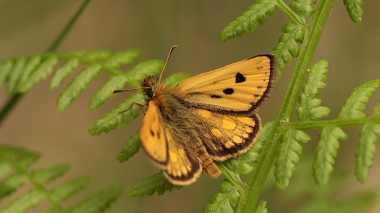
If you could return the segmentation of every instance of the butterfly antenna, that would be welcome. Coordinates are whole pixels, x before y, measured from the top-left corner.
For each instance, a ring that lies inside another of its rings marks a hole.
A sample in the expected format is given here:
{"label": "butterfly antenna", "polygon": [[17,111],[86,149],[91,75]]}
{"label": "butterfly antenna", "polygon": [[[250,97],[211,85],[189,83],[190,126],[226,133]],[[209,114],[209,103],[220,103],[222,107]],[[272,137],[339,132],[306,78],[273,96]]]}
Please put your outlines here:
{"label": "butterfly antenna", "polygon": [[161,72],[158,82],[160,82],[162,78],[163,73],[166,68],[167,65],[173,51],[177,46],[178,48],[178,45],[173,45],[170,50],[168,54],[168,56],[165,63],[163,70]]}
{"label": "butterfly antenna", "polygon": [[142,87],[138,88],[128,89],[116,90],[112,91],[112,95],[116,93],[118,93],[128,91],[132,91],[142,89],[148,89],[151,87]]}

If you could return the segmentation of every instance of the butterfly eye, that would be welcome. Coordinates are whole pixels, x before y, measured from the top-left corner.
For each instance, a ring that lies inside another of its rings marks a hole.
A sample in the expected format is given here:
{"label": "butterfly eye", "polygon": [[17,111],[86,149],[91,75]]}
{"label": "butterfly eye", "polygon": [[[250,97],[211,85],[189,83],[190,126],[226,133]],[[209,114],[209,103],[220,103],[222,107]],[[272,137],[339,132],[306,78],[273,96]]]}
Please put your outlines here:
{"label": "butterfly eye", "polygon": [[147,90],[147,94],[149,98],[153,98],[154,94],[152,89],[148,89],[150,90]]}

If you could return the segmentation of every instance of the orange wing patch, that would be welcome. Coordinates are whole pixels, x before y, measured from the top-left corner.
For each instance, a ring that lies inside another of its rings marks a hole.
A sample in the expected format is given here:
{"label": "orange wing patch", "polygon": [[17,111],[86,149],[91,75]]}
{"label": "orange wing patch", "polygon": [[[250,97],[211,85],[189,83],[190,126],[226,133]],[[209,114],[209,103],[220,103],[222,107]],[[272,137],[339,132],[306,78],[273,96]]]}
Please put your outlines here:
{"label": "orange wing patch", "polygon": [[[255,114],[248,116],[240,117],[208,111],[208,110],[199,109],[195,110],[193,122],[197,122],[200,127],[198,129],[199,133],[202,137],[203,143],[211,157],[215,160],[222,161],[241,154],[247,151],[256,141],[261,130],[261,122],[259,116]],[[209,117],[204,115],[211,115]]]}

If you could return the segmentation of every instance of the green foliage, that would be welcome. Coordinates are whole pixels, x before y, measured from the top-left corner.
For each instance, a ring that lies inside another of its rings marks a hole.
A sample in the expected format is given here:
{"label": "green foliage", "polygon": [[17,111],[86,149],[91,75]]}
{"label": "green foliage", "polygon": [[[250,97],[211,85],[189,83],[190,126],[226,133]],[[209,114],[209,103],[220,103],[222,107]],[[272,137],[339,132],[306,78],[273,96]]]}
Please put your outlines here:
{"label": "green foliage", "polygon": [[344,4],[345,4],[350,17],[355,23],[360,23],[362,19],[363,9],[362,10],[363,1],[361,0],[344,0]]}
{"label": "green foliage", "polygon": [[221,184],[221,192],[214,195],[210,202],[211,204],[207,205],[204,210],[204,212],[209,213],[233,213],[234,211],[232,207],[232,206],[236,206],[239,200],[239,195],[238,188],[230,183],[229,181],[225,180],[223,180]]}
{"label": "green foliage", "polygon": [[291,129],[283,133],[283,141],[280,147],[280,150],[275,162],[275,171],[274,173],[276,177],[277,181],[277,187],[283,191],[289,185],[289,181],[295,169],[295,165],[299,160],[299,156],[302,152],[302,147],[299,142],[307,142],[312,139],[304,132],[299,130]]}
{"label": "green foliage", "polygon": [[363,127],[358,145],[358,148],[356,154],[356,161],[355,174],[358,180],[362,183],[368,178],[369,170],[372,166],[373,165],[373,161],[376,150],[376,143],[378,140],[378,135],[380,135],[380,124],[379,124],[372,122],[367,122]]}
{"label": "green foliage", "polygon": [[169,182],[164,176],[162,172],[159,172],[143,181],[140,182],[134,185],[128,189],[127,194],[128,195],[133,197],[150,196],[154,194],[158,195],[162,195],[167,191],[171,191],[174,189],[179,189],[183,187],[175,185],[174,185]]}
{"label": "green foliage", "polygon": [[109,131],[130,123],[134,119],[138,117],[140,113],[140,111],[137,105],[132,103],[136,102],[141,103],[145,103],[145,98],[141,93],[137,93],[132,95],[127,99],[121,103],[112,110],[101,119],[99,120],[92,126],[88,130],[91,135],[99,135],[104,132],[108,133]]}
{"label": "green foliage", "polygon": [[57,69],[53,78],[51,82],[51,88],[57,88],[62,82],[64,80],[72,74],[78,66],[79,64],[79,59],[77,58],[74,58],[70,59],[62,66],[58,69]]}
{"label": "green foliage", "polygon": [[[18,91],[19,93],[23,93],[31,89],[31,88],[42,80],[46,78],[47,78],[47,76],[53,72],[53,68],[58,62],[58,57],[54,55],[52,55],[41,61],[37,60],[39,61],[33,60],[33,56],[29,62],[33,63],[29,68],[29,63],[25,66],[25,70],[31,73],[29,76],[24,73],[18,86]],[[36,66],[38,62],[40,62],[37,67]]]}
{"label": "green foliage", "polygon": [[120,163],[126,161],[138,152],[140,148],[140,145],[139,132],[137,132],[131,136],[120,151],[119,152],[117,157],[117,161],[118,159]]}
{"label": "green foliage", "polygon": [[250,7],[248,11],[245,12],[234,21],[230,23],[227,27],[224,28],[219,37],[219,41],[224,42],[228,40],[237,36],[240,36],[250,31],[254,31],[257,27],[259,23],[262,24],[266,21],[266,16],[271,15],[275,12],[276,1],[270,0],[259,0]]}
{"label": "green foliage", "polygon": [[380,79],[378,80],[373,80],[366,83],[355,89],[353,93],[350,95],[340,113],[339,118],[340,119],[359,119],[367,117],[363,111],[366,109],[366,103],[369,101],[373,94],[380,85]]}
{"label": "green foliage", "polygon": [[267,213],[268,211],[266,207],[266,201],[260,201],[258,205],[256,207],[254,211],[254,213]]}
{"label": "green foliage", "polygon": [[330,112],[330,109],[321,105],[321,99],[317,99],[319,92],[318,88],[323,88],[327,85],[324,82],[327,78],[325,74],[329,71],[327,69],[328,63],[326,60],[321,60],[313,66],[310,72],[310,77],[308,78],[303,90],[303,94],[300,95],[300,101],[301,106],[297,110],[297,116],[299,120],[307,121],[310,120],[317,120],[327,116]]}
{"label": "green foliage", "polygon": [[300,50],[300,46],[298,46],[298,43],[302,43],[302,42],[304,35],[304,26],[300,24],[291,23],[287,23],[282,29],[284,33],[280,38],[278,43],[274,48],[273,53],[275,56],[276,54],[279,71],[278,75],[280,79],[283,70],[285,70],[286,65],[290,63],[292,59],[298,56]]}
{"label": "green foliage", "polygon": [[322,185],[326,185],[328,181],[329,177],[333,170],[333,166],[335,163],[335,158],[337,155],[338,150],[340,146],[339,139],[344,140],[348,138],[347,134],[339,127],[333,126],[327,126],[322,129],[321,137],[316,150],[316,157],[314,165],[314,174],[317,184]]}
{"label": "green foliage", "polygon": [[99,73],[101,67],[98,65],[94,65],[87,67],[79,73],[77,77],[71,82],[67,88],[61,95],[58,101],[58,111],[62,111],[64,110],[69,106],[70,106],[73,101],[78,98],[78,97],[87,87],[91,82],[91,81],[97,77],[98,77]]}
{"label": "green foliage", "polygon": [[[298,203],[286,212],[299,213],[311,212],[314,213],[325,212],[344,213],[349,212],[353,213],[362,212],[366,212],[367,208],[376,204],[376,190],[357,191],[352,194],[345,194],[345,196],[339,196],[341,190],[346,188],[346,184],[350,184],[348,179],[348,173],[338,170],[332,175],[330,180],[326,187],[322,187],[316,186],[313,182],[312,174],[309,172],[312,159],[311,153],[306,152],[301,156],[301,160],[294,173],[294,177],[295,181],[284,191],[282,193],[278,206],[289,206],[288,203]],[[281,207],[275,210],[283,209]]]}
{"label": "green foliage", "polygon": [[[378,104],[374,109],[372,115],[371,120],[364,125],[362,129],[356,153],[356,161],[355,174],[358,180],[362,183],[367,179],[369,174],[369,170],[372,166],[374,157],[376,150],[376,143],[379,139],[380,131],[380,100]],[[377,119],[377,121],[374,120]]]}
{"label": "green foliage", "polygon": [[13,148],[4,146],[0,146],[0,174],[3,180],[0,184],[0,200],[3,200],[13,194],[24,185],[29,185],[30,190],[25,193],[12,198],[12,202],[3,209],[2,213],[26,212],[31,209],[37,206],[41,201],[45,200],[51,204],[52,208],[46,212],[95,212],[101,212],[107,209],[112,202],[114,202],[121,192],[122,187],[118,184],[112,186],[99,193],[94,195],[75,205],[69,207],[67,210],[61,202],[70,198],[89,184],[90,179],[86,177],[82,177],[70,180],[63,183],[50,189],[45,185],[67,173],[70,167],[66,164],[57,165],[46,169],[29,169],[39,159],[39,155],[22,149]]}
{"label": "green foliage", "polygon": [[[90,110],[96,109],[110,97],[113,90],[125,88],[126,83],[133,87],[138,87],[140,80],[148,75],[152,75],[160,71],[164,65],[162,61],[158,60],[153,60],[142,62],[131,69],[124,72],[121,68],[133,62],[141,56],[141,51],[137,49],[131,49],[115,53],[106,50],[84,51],[75,51],[67,53],[48,53],[21,57],[0,62],[0,87],[7,83],[7,90],[8,94],[23,93],[27,92],[35,85],[49,76],[55,70],[51,83],[51,88],[57,88],[60,84],[77,70],[79,66],[84,66],[83,68],[62,93],[57,106],[58,111],[62,111],[69,107],[98,75],[102,71],[108,72],[112,75],[109,80],[95,95],[91,100],[89,106]],[[58,62],[64,63],[57,69]]]}
{"label": "green foliage", "polygon": [[292,9],[298,14],[302,17],[305,18],[310,16],[314,14],[315,10],[311,5],[316,3],[318,1],[316,0],[295,0],[290,3],[291,10]]}

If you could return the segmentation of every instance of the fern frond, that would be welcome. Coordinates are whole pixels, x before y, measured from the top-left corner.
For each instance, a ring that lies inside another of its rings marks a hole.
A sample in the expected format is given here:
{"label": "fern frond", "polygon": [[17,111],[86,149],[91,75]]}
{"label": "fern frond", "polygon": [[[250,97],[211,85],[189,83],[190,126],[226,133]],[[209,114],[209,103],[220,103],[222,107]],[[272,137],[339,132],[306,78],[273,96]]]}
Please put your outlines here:
{"label": "fern frond", "polygon": [[[356,192],[352,195],[346,194],[345,198],[337,200],[336,197],[337,191],[343,186],[347,185],[347,173],[340,171],[331,176],[331,180],[326,187],[313,187],[309,177],[305,177],[305,170],[299,170],[297,177],[308,183],[302,183],[302,181],[300,186],[298,181],[293,183],[292,186],[302,187],[301,191],[295,196],[290,196],[294,199],[291,200],[287,199],[289,196],[288,189],[284,192],[286,197],[284,202],[289,203],[293,202],[298,201],[298,205],[290,212],[297,213],[317,213],[324,212],[345,213],[349,213],[366,212],[369,206],[375,204],[376,200],[376,194],[375,190],[363,192]],[[299,202],[299,198],[307,196],[309,198],[304,200],[304,202]]]}
{"label": "fern frond", "polygon": [[365,124],[362,129],[358,146],[356,153],[356,158],[355,175],[358,180],[362,183],[367,180],[369,173],[370,168],[373,166],[373,162],[374,156],[376,152],[376,144],[379,138],[380,132],[380,100],[377,105],[374,109],[370,121]]}
{"label": "fern frond", "polygon": [[186,79],[191,77],[191,75],[187,73],[176,73],[174,74],[173,74],[168,77],[164,80],[164,84],[167,85],[174,86],[181,82],[182,81]]}
{"label": "fern frond", "polygon": [[[26,63],[25,68],[23,71],[21,76],[20,77],[19,82],[17,85],[19,91],[23,85],[29,77],[33,71],[38,67],[36,66],[40,66],[41,62],[42,59],[40,55],[36,55],[29,58],[27,64]],[[39,69],[40,71],[41,73],[41,69]],[[46,60],[45,63],[46,65]]]}
{"label": "fern frond", "polygon": [[359,23],[362,21],[363,9],[362,10],[363,1],[361,0],[344,0],[344,4],[346,5],[346,8],[352,21],[356,22],[354,23]]}
{"label": "fern frond", "polygon": [[240,195],[236,186],[232,185],[229,181],[225,180],[223,180],[221,184],[221,192],[213,196],[209,204],[204,208],[204,212],[207,213],[212,213],[216,212],[221,213],[234,213],[233,206],[236,206],[239,200]]}
{"label": "fern frond", "polygon": [[138,58],[140,57],[142,53],[141,50],[137,49],[127,49],[129,50],[113,53],[109,58],[108,56],[105,62],[104,61],[104,66],[107,67],[114,68],[118,68],[123,65],[129,64],[133,62]]}
{"label": "fern frond", "polygon": [[7,172],[11,170],[11,167],[7,163],[0,161],[0,178],[1,178],[7,174]]}
{"label": "fern frond", "polygon": [[150,196],[154,194],[161,195],[162,195],[167,191],[171,191],[174,189],[178,189],[183,188],[180,186],[171,184],[164,176],[162,172],[159,172],[148,178],[134,185],[128,189],[127,194],[129,196],[135,197]]}
{"label": "fern frond", "polygon": [[90,183],[91,179],[87,177],[80,177],[75,179],[67,181],[51,190],[51,197],[54,201],[58,202],[59,201],[63,201],[67,199],[73,195],[86,187]]}
{"label": "fern frond", "polygon": [[363,112],[366,108],[365,102],[366,103],[369,101],[373,94],[380,85],[380,80],[374,80],[367,82],[354,90],[346,101],[346,102],[340,113],[339,118],[340,119],[356,119],[365,118],[366,116],[364,112]]}
{"label": "fern frond", "polygon": [[310,75],[304,87],[303,92],[300,97],[300,102],[301,106],[297,110],[297,116],[299,120],[306,121],[319,119],[325,117],[330,113],[330,109],[321,105],[321,100],[316,98],[319,93],[319,88],[323,88],[327,85],[324,82],[327,78],[325,74],[329,71],[327,69],[328,63],[326,60],[322,60],[313,65]]}
{"label": "fern frond", "polygon": [[110,97],[109,89],[116,90],[110,84],[122,78],[122,82],[117,82],[120,90],[127,83],[135,87],[139,86],[139,81],[142,80],[141,76],[151,75],[160,71],[164,65],[162,61],[157,60],[153,60],[141,63],[136,66],[131,70],[126,72],[121,72],[120,67],[131,63],[141,56],[141,51],[137,49],[130,49],[125,51],[116,53],[106,50],[84,51],[76,51],[62,54],[58,53],[48,53],[21,57],[0,62],[0,87],[7,83],[7,90],[8,94],[20,93],[24,93],[31,89],[36,84],[45,79],[54,71],[57,64],[61,61],[64,63],[56,72],[51,82],[51,87],[56,88],[77,69],[80,64],[85,65],[83,69],[72,81],[68,87],[62,94],[58,102],[58,112],[66,109],[87,87],[98,75],[101,69],[115,76],[123,76],[119,78],[115,77],[101,90],[97,93],[91,101],[89,108],[94,109],[98,107]]}
{"label": "fern frond", "polygon": [[302,17],[304,17],[305,18],[314,14],[315,10],[311,5],[316,3],[318,1],[314,0],[295,0],[290,3],[290,7],[297,13]]}
{"label": "fern frond", "polygon": [[48,75],[52,73],[53,71],[54,66],[58,63],[59,58],[55,55],[52,55],[45,59],[46,60],[41,60],[41,63],[36,66],[38,61],[33,61],[33,57],[31,61],[36,67],[37,68],[33,67],[30,70],[30,74],[29,76],[24,73],[21,75],[25,78],[21,78],[22,80],[19,85],[18,91],[19,93],[23,93],[29,90],[35,85],[41,81],[48,77]]}
{"label": "fern frond", "polygon": [[296,43],[302,43],[304,35],[304,31],[305,29],[303,25],[292,23],[287,23],[281,30],[285,33],[280,37],[279,42],[274,48],[273,52],[272,53],[277,56],[276,57],[280,73],[279,71],[278,75],[280,79],[282,73],[285,69],[286,65],[290,63],[292,59],[297,57],[299,53],[300,49],[300,46]]}
{"label": "fern frond", "polygon": [[91,98],[88,108],[90,110],[94,110],[100,107],[100,105],[105,103],[112,95],[112,91],[122,89],[124,89],[127,82],[127,78],[124,76],[113,76],[108,79],[108,80],[102,87],[102,88],[97,91],[95,95]]}
{"label": "fern frond", "polygon": [[67,211],[60,202],[67,199],[87,186],[89,182],[89,178],[79,178],[67,181],[51,190],[50,190],[44,185],[55,179],[64,175],[69,170],[70,166],[66,164],[57,165],[47,169],[38,169],[30,171],[29,167],[35,162],[39,155],[20,149],[2,146],[0,146],[0,165],[6,165],[8,176],[4,178],[0,184],[0,200],[9,195],[15,192],[24,184],[30,185],[31,189],[27,192],[16,196],[8,206],[5,206],[1,213],[27,212],[26,211],[35,207],[43,200],[49,202],[54,209],[47,211],[50,212],[99,212],[106,209],[121,192],[121,186],[117,185],[113,186],[75,206],[72,207]]}
{"label": "fern frond", "polygon": [[127,82],[130,86],[135,87],[140,87],[140,81],[141,81],[145,78],[150,75],[154,75],[160,72],[164,66],[164,62],[160,60],[154,59],[146,61],[140,63],[135,66],[130,70],[125,73],[126,79],[127,77]]}
{"label": "fern frond", "polygon": [[9,177],[1,182],[0,185],[0,199],[1,199],[13,193],[21,186],[26,182],[27,182],[27,177],[21,174],[14,174]]}
{"label": "fern frond", "polygon": [[270,0],[259,0],[250,7],[248,11],[245,12],[234,21],[230,23],[227,27],[224,28],[220,35],[219,40],[220,42],[224,42],[228,40],[237,36],[240,36],[250,31],[254,31],[257,27],[259,23],[262,24],[266,21],[266,16],[271,15],[275,12],[276,1]]}
{"label": "fern frond", "polygon": [[121,75],[111,76],[108,81],[103,85],[91,99],[89,105],[89,110],[97,109],[100,105],[105,103],[112,95],[112,91],[126,88],[126,84],[136,88],[141,86],[140,81],[149,75],[153,75],[157,73],[163,69],[164,63],[160,60],[152,60],[148,61],[142,62],[132,68],[131,70],[127,71]]}
{"label": "fern frond", "polygon": [[118,127],[129,124],[131,121],[139,116],[140,112],[139,108],[135,104],[132,106],[133,102],[145,103],[145,99],[142,93],[135,93],[127,99],[112,110],[101,119],[95,122],[96,123],[87,130],[92,135],[99,135],[104,132],[107,133],[111,130],[115,129]]}
{"label": "fern frond", "polygon": [[282,135],[283,141],[280,147],[279,153],[276,159],[275,164],[275,169],[274,173],[276,177],[277,188],[284,190],[289,185],[289,181],[295,169],[295,165],[299,160],[299,156],[302,152],[302,147],[299,142],[307,142],[311,139],[309,135],[300,130],[290,129]]}
{"label": "fern frond", "polygon": [[28,210],[33,208],[38,205],[40,201],[44,198],[44,193],[41,191],[37,189],[32,189],[17,198],[8,206],[1,212],[4,213],[10,213],[21,212],[25,212]]}
{"label": "fern frond", "polygon": [[8,79],[11,71],[13,67],[13,62],[10,60],[6,60],[8,61],[4,61],[0,63],[0,88],[3,87],[3,86]]}
{"label": "fern frond", "polygon": [[355,175],[362,184],[368,177],[369,173],[369,169],[373,166],[373,162],[374,156],[376,152],[376,143],[378,140],[378,135],[380,135],[380,124],[370,121],[364,125],[361,132],[357,150],[356,152],[356,156]]}
{"label": "fern frond", "polygon": [[66,89],[61,95],[58,101],[57,111],[61,111],[65,110],[68,106],[70,106],[73,101],[78,98],[78,97],[87,87],[91,82],[91,81],[99,76],[99,74],[101,66],[99,65],[94,65],[87,67],[78,74],[74,80],[70,83]]}
{"label": "fern frond", "polygon": [[257,206],[256,207],[254,211],[254,213],[267,213],[268,211],[268,209],[266,207],[266,201],[261,200]]}
{"label": "fern frond", "polygon": [[22,75],[22,71],[24,70],[26,62],[27,62],[27,57],[21,57],[15,60],[14,61],[13,69],[11,70],[9,74],[8,81],[7,93],[9,94],[13,94],[16,92],[18,83]]}
{"label": "fern frond", "polygon": [[[88,198],[79,204],[74,206],[70,207],[68,211],[74,213],[93,213],[102,212],[108,208],[117,198],[121,193],[122,189],[122,187],[120,184],[116,184],[106,189],[99,192],[99,193],[92,196]],[[57,212],[59,211],[54,211]]]}
{"label": "fern frond", "polygon": [[70,75],[71,75],[78,66],[79,64],[79,58],[74,58],[70,59],[62,66],[57,70],[56,70],[55,74],[52,79],[51,83],[51,87],[53,88],[57,88],[61,83],[64,80]]}
{"label": "fern frond", "polygon": [[141,146],[140,143],[139,132],[137,132],[131,136],[120,151],[119,152],[117,158],[118,161],[120,162],[124,162],[126,161],[138,152]]}
{"label": "fern frond", "polygon": [[32,180],[36,183],[40,184],[44,184],[49,182],[65,174],[70,168],[70,166],[66,164],[61,164],[63,165],[58,165],[48,169],[41,169],[32,171],[30,175],[31,179]]}
{"label": "fern frond", "polygon": [[333,166],[335,163],[335,157],[337,156],[337,152],[340,146],[339,139],[344,140],[348,138],[347,134],[339,127],[329,125],[323,128],[321,135],[321,137],[316,149],[316,155],[314,164],[313,169],[314,167],[314,175],[317,185],[326,185],[329,179],[329,177],[333,170]]}

